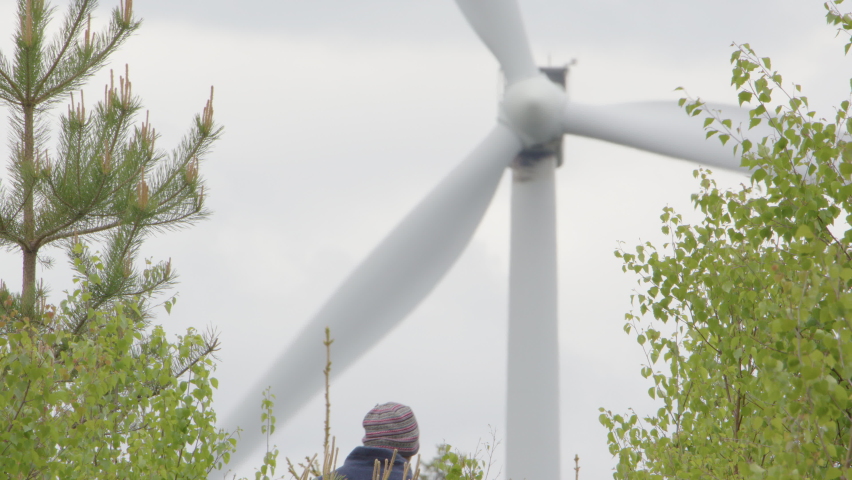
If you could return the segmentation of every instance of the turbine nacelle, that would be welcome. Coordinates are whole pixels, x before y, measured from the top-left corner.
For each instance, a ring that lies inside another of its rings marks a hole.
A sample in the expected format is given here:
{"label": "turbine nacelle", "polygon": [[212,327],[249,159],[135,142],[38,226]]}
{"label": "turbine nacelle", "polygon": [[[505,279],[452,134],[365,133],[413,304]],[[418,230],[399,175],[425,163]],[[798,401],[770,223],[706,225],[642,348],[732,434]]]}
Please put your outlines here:
{"label": "turbine nacelle", "polygon": [[542,74],[515,82],[510,85],[506,91],[499,112],[499,121],[516,133],[526,148],[551,142],[560,138],[564,134],[563,119],[563,113],[567,99],[565,91]]}

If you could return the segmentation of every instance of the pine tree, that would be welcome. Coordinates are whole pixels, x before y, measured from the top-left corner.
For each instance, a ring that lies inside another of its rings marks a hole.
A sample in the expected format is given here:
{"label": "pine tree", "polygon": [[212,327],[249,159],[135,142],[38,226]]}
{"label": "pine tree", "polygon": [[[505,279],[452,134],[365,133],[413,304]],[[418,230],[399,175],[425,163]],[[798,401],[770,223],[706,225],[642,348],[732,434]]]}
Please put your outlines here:
{"label": "pine tree", "polygon": [[[54,9],[43,0],[19,0],[14,56],[10,60],[0,52],[0,100],[10,108],[12,118],[10,182],[0,185],[0,246],[20,251],[22,260],[22,290],[12,306],[29,318],[37,318],[43,295],[38,283],[37,266],[41,249],[52,244],[62,244],[85,275],[97,273],[99,282],[92,283],[89,300],[77,314],[70,315],[72,331],[81,332],[87,320],[86,310],[106,306],[118,300],[158,292],[172,284],[175,275],[167,261],[141,271],[133,267],[141,242],[151,233],[185,226],[205,217],[203,183],[199,175],[199,163],[222,132],[213,122],[212,96],[178,147],[169,154],[156,146],[157,134],[146,116],[140,126],[135,123],[142,107],[138,97],[134,96],[128,68],[115,81],[114,74],[95,107],[87,110],[82,90],[76,98],[75,93],[141,25],[133,15],[132,0],[121,0],[121,5],[113,11],[107,28],[101,32],[92,32],[91,16],[98,3],[94,0],[73,0],[55,39],[46,38],[45,31]],[[51,150],[50,109],[70,96],[71,104],[61,117],[56,149]],[[87,249],[73,246],[88,237],[102,240],[102,270],[97,272]],[[139,315],[148,316],[144,307]]]}
{"label": "pine tree", "polygon": [[[157,134],[147,116],[138,124],[142,104],[133,93],[128,67],[105,87],[103,99],[87,110],[81,88],[141,24],[133,15],[132,0],[121,0],[104,31],[95,33],[90,23],[96,0],[73,0],[54,40],[44,35],[54,9],[44,0],[19,0],[13,58],[0,54],[0,102],[11,110],[10,182],[0,185],[0,247],[20,252],[23,265],[21,294],[11,293],[0,280],[0,471],[7,478],[202,478],[226,463],[237,442],[233,434],[216,429],[211,395],[218,385],[211,356],[220,346],[215,334],[201,335],[192,329],[171,342],[161,327],[149,328],[146,301],[172,284],[176,276],[168,261],[138,269],[133,266],[142,242],[151,233],[188,225],[206,216],[199,163],[222,132],[213,122],[212,96],[178,147],[169,154],[156,147]],[[43,247],[62,245],[70,255],[77,285],[58,306],[48,305],[36,271]],[[72,103],[59,117],[59,130],[51,137],[51,112],[67,97]],[[85,240],[97,241],[102,252],[92,253]]]}

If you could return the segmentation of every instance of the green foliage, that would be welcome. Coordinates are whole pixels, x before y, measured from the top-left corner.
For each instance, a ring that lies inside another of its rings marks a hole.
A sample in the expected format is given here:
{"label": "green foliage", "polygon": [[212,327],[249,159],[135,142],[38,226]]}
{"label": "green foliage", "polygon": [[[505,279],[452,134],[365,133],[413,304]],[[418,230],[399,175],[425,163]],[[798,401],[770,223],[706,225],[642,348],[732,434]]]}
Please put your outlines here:
{"label": "green foliage", "polygon": [[[731,479],[821,479],[852,478],[852,224],[852,150],[848,100],[841,103],[832,122],[817,118],[797,84],[789,95],[768,58],[760,58],[747,43],[734,51],[732,84],[739,90],[740,103],[752,105],[750,125],[737,128],[715,114],[706,127],[737,143],[744,165],[753,171],[750,184],[733,191],[720,191],[707,170],[696,171],[702,190],[692,198],[704,217],[699,225],[684,225],[682,217],[667,207],[662,213],[663,232],[672,238],[661,250],[650,244],[637,246],[635,252],[617,251],[626,271],[637,273],[642,290],[632,298],[638,311],[627,315],[626,332],[633,332],[648,358],[640,373],[654,382],[648,394],[662,403],[657,413],[640,420],[636,414],[620,415],[601,409],[601,423],[607,428],[610,451],[619,458],[614,479],[708,478]],[[849,14],[840,14],[837,0],[826,4],[829,23],[848,33],[852,28]],[[772,127],[772,135],[754,144],[743,137],[743,130],[763,122]],[[702,111],[703,102],[683,100],[690,115]],[[783,102],[772,100],[782,94]]]}
{"label": "green foliage", "polygon": [[[464,454],[458,451],[453,451],[452,446],[448,444],[437,444],[437,455],[424,464],[422,476],[425,480],[490,480],[491,468],[493,464],[494,449],[500,444],[496,439],[496,433],[492,430],[492,442],[478,444],[473,454]],[[502,472],[498,471],[494,478],[499,477]]]}
{"label": "green foliage", "polygon": [[[279,452],[276,446],[270,447],[269,442],[270,436],[274,433],[275,429],[276,418],[273,414],[274,400],[275,396],[270,391],[272,387],[268,387],[263,393],[263,398],[261,404],[261,420],[262,424],[261,429],[261,433],[265,435],[267,440],[267,450],[264,456],[262,464],[255,473],[255,480],[273,480],[277,466],[277,459]],[[244,476],[241,480],[247,480]]]}
{"label": "green foliage", "polygon": [[483,476],[483,472],[477,459],[466,456],[457,452],[453,452],[451,445],[446,444],[438,445],[438,454],[434,460],[427,464],[425,472],[430,480],[482,480]]}
{"label": "green foliage", "polygon": [[[91,287],[101,281],[97,276],[80,274],[77,289],[64,300],[58,309],[50,308],[38,321],[22,318],[13,311],[0,315],[0,468],[8,478],[48,478],[77,479],[102,478],[202,478],[214,467],[227,462],[237,440],[215,428],[215,414],[211,408],[213,390],[218,386],[209,354],[218,349],[218,343],[192,330],[172,343],[167,340],[162,329],[156,326],[147,336],[138,317],[138,304],[129,300],[120,301],[107,309],[90,309],[85,330],[76,333],[65,328],[70,312],[77,312]],[[11,304],[10,295],[0,293],[0,301]]]}

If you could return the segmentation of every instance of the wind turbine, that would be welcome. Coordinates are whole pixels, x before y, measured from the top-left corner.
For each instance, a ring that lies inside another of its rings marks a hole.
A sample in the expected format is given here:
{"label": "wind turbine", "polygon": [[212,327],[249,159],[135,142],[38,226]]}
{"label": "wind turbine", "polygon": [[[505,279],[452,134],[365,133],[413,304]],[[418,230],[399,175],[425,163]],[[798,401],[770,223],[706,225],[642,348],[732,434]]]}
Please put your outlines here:
{"label": "wind turbine", "polygon": [[[270,384],[280,400],[277,416],[286,421],[321,390],[325,357],[320,345],[326,327],[330,327],[335,338],[335,375],[339,375],[408,315],[429,294],[465,249],[490,203],[505,168],[512,168],[511,240],[506,451],[506,478],[538,480],[559,478],[559,413],[555,187],[556,145],[564,134],[586,136],[717,167],[739,169],[739,162],[731,151],[715,142],[706,142],[700,124],[693,122],[674,104],[658,102],[597,106],[570,102],[564,90],[542,75],[533,60],[516,0],[455,0],[469,23],[501,64],[507,83],[496,124],[472,152],[403,219],[349,276],[256,385],[246,393],[235,414],[224,423],[229,427],[240,425],[245,431],[235,463],[239,462],[261,442],[257,405],[259,393]],[[744,112],[734,108],[725,114],[738,122],[748,118]]]}

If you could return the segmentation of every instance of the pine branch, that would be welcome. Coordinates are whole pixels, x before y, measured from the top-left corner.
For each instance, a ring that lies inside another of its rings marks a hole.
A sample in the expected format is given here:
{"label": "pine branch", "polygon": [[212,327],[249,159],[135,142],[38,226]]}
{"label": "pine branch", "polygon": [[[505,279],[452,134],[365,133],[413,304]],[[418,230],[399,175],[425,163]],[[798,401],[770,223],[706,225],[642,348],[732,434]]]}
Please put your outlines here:
{"label": "pine branch", "polygon": [[45,8],[44,0],[18,0],[18,16],[20,20],[16,34],[14,38],[17,45],[15,59],[16,67],[12,70],[16,78],[11,82],[23,87],[20,97],[21,108],[34,107],[32,87],[41,70],[41,59],[43,55],[42,47],[44,38],[44,33],[50,18],[51,11]]}
{"label": "pine branch", "polygon": [[66,18],[66,22],[60,37],[64,37],[64,42],[61,42],[61,46],[47,71],[38,84],[35,89],[35,95],[38,95],[48,79],[60,63],[71,44],[78,36],[83,21],[88,15],[89,19],[92,11],[97,4],[88,0],[78,0],[76,7],[77,13],[74,13],[75,6],[69,7],[69,12]]}
{"label": "pine branch", "polygon": [[[111,107],[98,103],[94,121],[87,121],[72,111],[61,119],[65,134],[61,143],[61,157],[65,159],[46,180],[49,190],[47,197],[51,202],[49,208],[40,212],[48,227],[39,230],[39,243],[44,244],[76,234],[99,233],[124,223],[125,207],[114,202],[116,194],[127,189],[138,175],[138,169],[132,161],[130,168],[124,168],[123,156],[119,156],[117,168],[110,152],[116,150],[116,144],[126,136],[130,118],[138,108],[138,101],[134,100],[124,106],[110,101]],[[92,147],[103,143],[98,140],[87,141],[93,134],[99,139],[108,138],[103,151]],[[69,180],[69,174],[75,177]],[[93,133],[93,128],[100,133]]]}
{"label": "pine branch", "polygon": [[[104,65],[108,57],[142,24],[138,21],[132,21],[124,22],[117,8],[113,12],[113,19],[110,26],[109,39],[105,41],[98,38],[98,44],[90,47],[98,52],[88,56],[91,58],[68,58],[59,64],[56,71],[66,73],[63,78],[59,78],[50,83],[51,77],[44,77],[42,82],[39,86],[39,95],[36,101],[41,104],[52,98],[57,98],[69,91],[79,88],[85,80],[93,75],[95,71]],[[81,55],[86,52],[76,52]]]}
{"label": "pine branch", "polygon": [[9,74],[8,61],[0,53],[0,79],[4,80],[0,84],[0,92],[5,92],[9,94],[9,96],[4,95],[0,96],[4,100],[10,103],[20,102],[23,97],[23,92],[18,87]]}
{"label": "pine branch", "polygon": [[[138,255],[145,233],[145,227],[140,225],[127,225],[114,230],[109,236],[104,254],[100,259],[90,256],[84,248],[70,244],[69,255],[80,279],[89,279],[85,286],[88,300],[77,305],[66,313],[70,320],[68,330],[76,334],[81,334],[89,319],[88,311],[107,308],[126,300],[137,299],[140,315],[138,320],[143,321],[151,316],[145,301],[172,287],[177,277],[171,266],[171,261],[163,262],[147,268],[141,273],[133,269],[133,261]],[[93,275],[97,275],[97,281],[92,282]]]}
{"label": "pine branch", "polygon": [[118,227],[122,224],[120,220],[96,227],[85,229],[75,230],[61,231],[71,226],[74,222],[69,222],[65,225],[57,229],[52,233],[49,232],[42,238],[40,243],[43,245],[62,239],[72,238],[75,235],[81,235],[81,236],[99,233]]}

